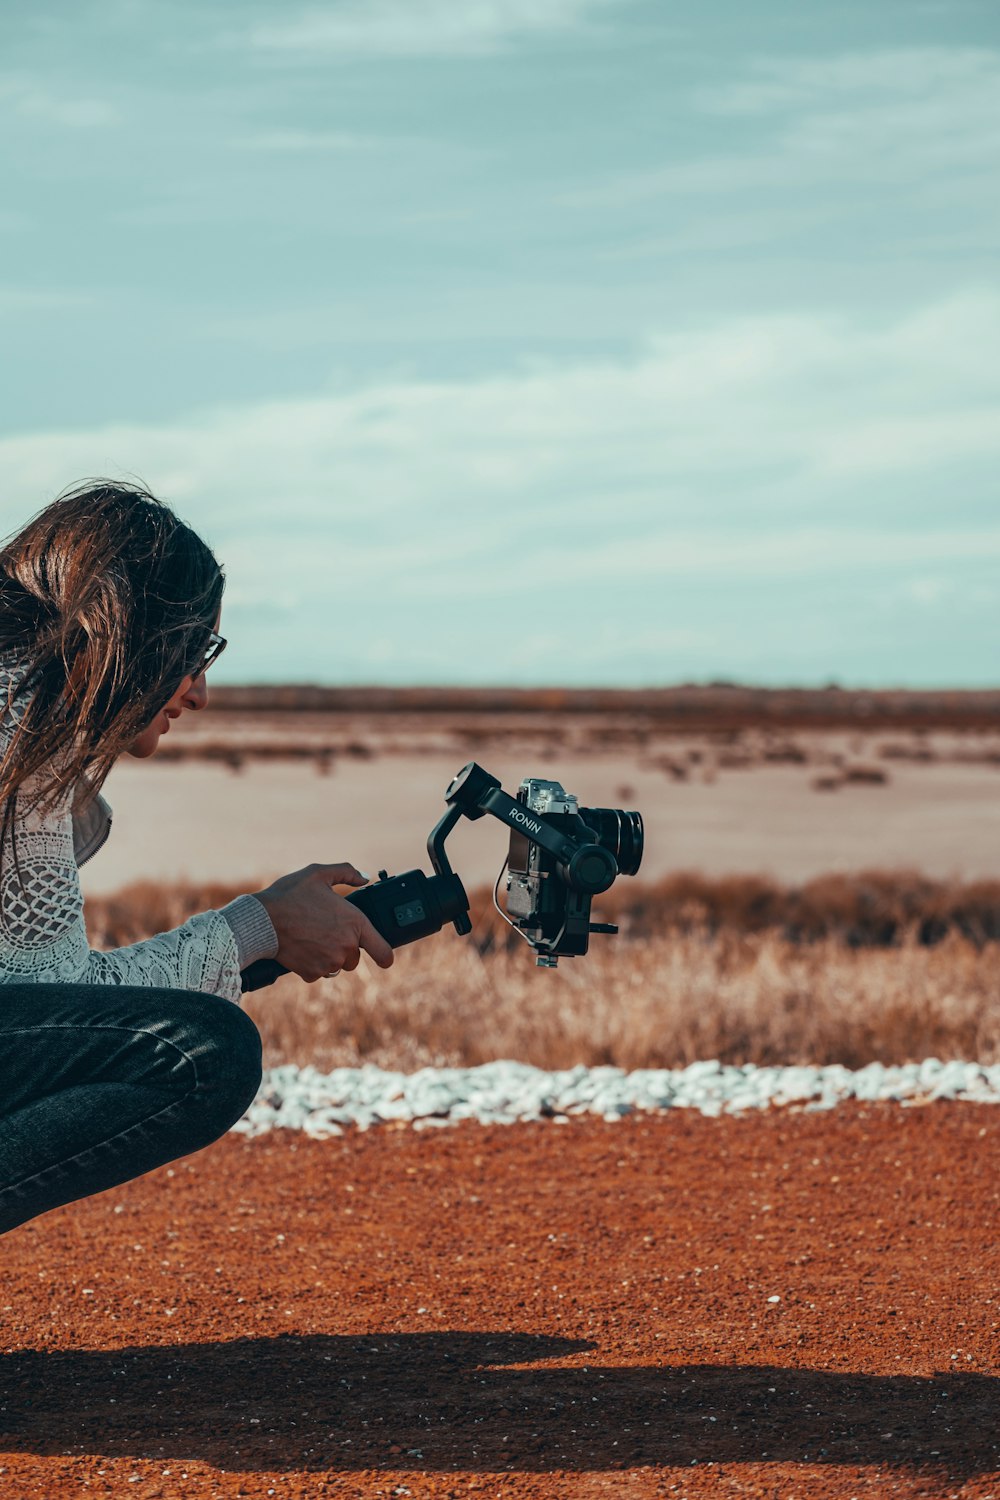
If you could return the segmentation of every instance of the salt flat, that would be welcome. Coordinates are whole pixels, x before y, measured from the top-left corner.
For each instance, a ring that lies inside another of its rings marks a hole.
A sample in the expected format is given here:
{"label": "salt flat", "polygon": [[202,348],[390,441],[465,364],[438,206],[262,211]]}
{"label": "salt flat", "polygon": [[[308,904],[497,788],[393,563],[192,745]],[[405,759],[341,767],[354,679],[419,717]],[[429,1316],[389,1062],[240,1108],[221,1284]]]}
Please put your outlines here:
{"label": "salt flat", "polygon": [[[709,873],[758,872],[792,883],[823,873],[874,867],[918,867],[932,877],[969,879],[1000,876],[1000,769],[987,763],[892,762],[885,785],[845,784],[833,793],[814,790],[818,764],[758,764],[746,769],[697,769],[686,781],[673,780],[636,746],[586,753],[513,742],[476,746],[472,753],[513,792],[523,775],[557,778],[586,804],[640,808],[647,828],[643,879],[685,868]],[[205,762],[120,761],[104,789],[116,812],[111,840],[82,873],[85,892],[109,892],[135,879],[215,879],[255,884],[310,862],[351,860],[363,870],[427,868],[425,837],[444,809],[444,788],[471,752],[438,744],[361,759],[340,757],[329,775],[320,775],[310,762],[248,762],[240,772]],[[469,888],[495,878],[506,851],[506,831],[491,818],[460,825],[449,842],[455,867]]]}

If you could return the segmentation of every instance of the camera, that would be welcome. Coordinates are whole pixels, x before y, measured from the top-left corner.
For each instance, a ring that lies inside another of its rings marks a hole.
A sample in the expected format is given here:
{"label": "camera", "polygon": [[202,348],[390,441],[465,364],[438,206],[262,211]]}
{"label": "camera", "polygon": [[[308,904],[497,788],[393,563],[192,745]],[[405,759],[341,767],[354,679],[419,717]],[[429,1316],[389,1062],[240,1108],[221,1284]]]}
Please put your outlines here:
{"label": "camera", "polygon": [[564,867],[553,853],[529,836],[532,831],[525,823],[511,829],[506,884],[508,914],[536,951],[538,966],[555,967],[560,956],[578,956],[587,952],[590,933],[616,933],[615,925],[590,922],[591,899],[609,888],[618,874],[636,875],[641,862],[644,844],[643,820],[638,812],[619,809],[580,807],[575,796],[566,792],[559,782],[529,778],[521,782],[516,799],[539,821],[582,839],[595,838],[596,843],[584,844],[575,861]]}
{"label": "camera", "polygon": [[[427,848],[434,875],[416,869],[391,878],[383,869],[376,881],[345,898],[360,908],[393,949],[440,930],[449,920],[463,936],[471,931],[468,896],[460,879],[451,868],[444,842],[462,816],[474,821],[489,813],[509,828],[509,849],[493,894],[499,913],[534,950],[538,967],[556,967],[560,958],[586,954],[591,933],[615,934],[616,925],[590,921],[592,899],[610,888],[619,874],[636,875],[642,858],[644,841],[642,818],[637,811],[584,807],[556,781],[528,778],[521,782],[516,799],[504,792],[498,779],[472,761],[457,773],[444,793],[448,809],[428,836]],[[259,989],[287,971],[277,960],[259,960],[242,972],[243,991]],[[507,911],[500,906],[496,893],[506,870]]]}

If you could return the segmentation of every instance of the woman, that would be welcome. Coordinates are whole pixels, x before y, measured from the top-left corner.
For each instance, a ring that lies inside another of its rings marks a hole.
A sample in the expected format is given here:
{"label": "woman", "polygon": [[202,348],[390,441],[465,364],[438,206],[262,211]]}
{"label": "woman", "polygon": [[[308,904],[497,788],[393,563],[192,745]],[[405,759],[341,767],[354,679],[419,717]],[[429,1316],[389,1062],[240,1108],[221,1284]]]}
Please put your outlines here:
{"label": "woman", "polygon": [[205,671],[226,645],[219,632],[224,576],[210,549],[164,505],[143,489],[100,480],[63,494],[0,549],[0,1234],[53,1207],[113,1186],[212,1142],[239,1118],[255,1094],[261,1075],[260,1037],[239,1007],[242,968],[270,956],[308,981],[357,966],[362,948],[384,969],[392,964],[393,952],[360,911],[332,890],[334,884],[361,886],[365,878],[350,864],[314,864],[154,938],[105,953],[88,949],[77,867],[100,848],[110,828],[110,812],[99,791],[120,754],[151,757],[171,720],[206,707]]}

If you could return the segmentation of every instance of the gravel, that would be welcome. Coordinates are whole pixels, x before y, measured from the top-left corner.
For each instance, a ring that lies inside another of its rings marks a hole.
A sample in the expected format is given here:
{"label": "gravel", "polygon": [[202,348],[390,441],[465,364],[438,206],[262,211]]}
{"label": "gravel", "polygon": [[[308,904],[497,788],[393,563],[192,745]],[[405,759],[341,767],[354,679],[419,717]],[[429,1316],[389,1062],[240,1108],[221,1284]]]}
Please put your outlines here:
{"label": "gravel", "polygon": [[381,1123],[404,1122],[419,1130],[469,1120],[501,1125],[546,1118],[561,1122],[581,1114],[596,1114],[611,1122],[637,1111],[689,1108],[711,1116],[781,1106],[810,1111],[827,1110],[848,1099],[918,1105],[944,1099],[1000,1104],[1000,1067],[931,1058],[919,1063],[889,1066],[875,1062],[855,1071],[838,1065],[773,1067],[725,1066],[716,1061],[696,1062],[682,1069],[623,1070],[609,1066],[549,1072],[514,1061],[498,1061],[471,1068],[425,1068],[409,1075],[368,1065],[322,1073],[312,1066],[283,1065],[266,1071],[257,1098],[233,1130],[256,1136],[275,1128],[295,1129],[317,1138],[339,1135],[349,1128],[364,1130]]}

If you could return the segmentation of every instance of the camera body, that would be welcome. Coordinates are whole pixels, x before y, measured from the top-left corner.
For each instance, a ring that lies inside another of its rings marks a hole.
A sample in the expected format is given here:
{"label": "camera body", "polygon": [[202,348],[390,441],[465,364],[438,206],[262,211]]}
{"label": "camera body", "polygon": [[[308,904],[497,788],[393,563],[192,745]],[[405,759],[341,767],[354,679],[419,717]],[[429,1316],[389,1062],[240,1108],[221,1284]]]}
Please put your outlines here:
{"label": "camera body", "polygon": [[507,864],[507,914],[536,951],[538,966],[554,967],[559,957],[584,955],[588,950],[590,933],[617,933],[615,925],[590,922],[592,897],[608,889],[619,873],[636,874],[644,851],[641,814],[622,810],[579,807],[577,798],[555,781],[527,777],[520,785],[516,799],[539,822],[582,844],[588,852],[567,871],[555,854],[532,838],[530,824],[511,827]]}
{"label": "camera body", "polygon": [[[556,781],[528,778],[521,782],[516,800],[505,794],[496,778],[472,761],[458,773],[444,794],[451,809],[439,829],[457,812],[475,820],[487,812],[506,824],[510,831],[507,867],[507,918],[535,950],[538,966],[555,968],[559,958],[585,954],[591,932],[616,933],[615,925],[590,922],[591,900],[609,888],[620,873],[636,874],[642,858],[644,838],[641,814],[618,809],[585,808]],[[434,833],[427,847],[435,861]]]}

